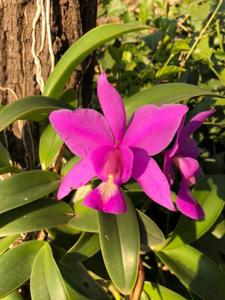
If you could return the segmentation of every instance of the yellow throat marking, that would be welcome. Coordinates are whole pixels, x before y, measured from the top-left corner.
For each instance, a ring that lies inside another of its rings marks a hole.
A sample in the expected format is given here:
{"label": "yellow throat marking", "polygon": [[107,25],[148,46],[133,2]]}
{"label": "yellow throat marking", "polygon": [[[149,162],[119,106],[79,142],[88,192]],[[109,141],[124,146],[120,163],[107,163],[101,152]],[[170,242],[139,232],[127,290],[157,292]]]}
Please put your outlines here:
{"label": "yellow throat marking", "polygon": [[99,190],[101,194],[103,201],[106,202],[114,195],[117,189],[117,187],[114,183],[114,176],[111,174],[108,175],[108,179],[107,181],[100,184],[99,186]]}

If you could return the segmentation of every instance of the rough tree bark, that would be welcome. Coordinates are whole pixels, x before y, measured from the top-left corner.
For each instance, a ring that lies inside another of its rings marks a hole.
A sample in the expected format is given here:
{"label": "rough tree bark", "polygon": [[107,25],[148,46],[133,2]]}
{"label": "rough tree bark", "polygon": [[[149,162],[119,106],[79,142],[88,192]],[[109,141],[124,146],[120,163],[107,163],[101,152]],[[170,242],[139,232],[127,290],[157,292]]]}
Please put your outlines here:
{"label": "rough tree bark", "polygon": [[[31,0],[0,0],[0,94],[1,104],[7,104],[20,98],[30,95],[35,95],[40,94],[43,89],[44,84],[55,64],[62,54],[67,50],[69,46],[85,32],[95,25],[96,20],[97,0]],[[24,167],[31,168],[37,163],[37,154],[39,130],[37,124],[28,122],[24,123],[19,121],[14,124],[2,137],[4,143],[10,151],[14,161],[16,161]],[[77,83],[78,77],[82,74],[84,84],[89,85],[90,77],[86,78],[84,73],[75,71],[70,80],[69,85],[77,88]],[[89,74],[93,74],[93,65],[88,62]],[[87,68],[87,63],[83,67]],[[26,158],[24,163],[23,157]]]}

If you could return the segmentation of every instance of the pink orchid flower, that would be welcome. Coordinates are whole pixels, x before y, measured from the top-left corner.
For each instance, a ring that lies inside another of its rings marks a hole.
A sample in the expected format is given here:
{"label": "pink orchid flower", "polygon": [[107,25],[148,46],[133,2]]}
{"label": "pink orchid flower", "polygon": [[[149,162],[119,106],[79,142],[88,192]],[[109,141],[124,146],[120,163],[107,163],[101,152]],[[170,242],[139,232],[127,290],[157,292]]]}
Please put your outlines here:
{"label": "pink orchid flower", "polygon": [[178,169],[181,175],[181,181],[179,189],[177,196],[176,205],[179,210],[185,215],[191,218],[196,219],[200,219],[204,217],[204,212],[202,208],[192,196],[190,191],[189,186],[196,184],[196,179],[201,173],[200,167],[197,158],[200,154],[200,150],[191,135],[201,126],[205,119],[206,119],[214,113],[214,110],[209,110],[207,111],[201,112],[196,115],[184,126],[185,118],[182,121],[179,129],[177,133],[176,141],[171,149],[166,151],[164,157],[164,172],[168,179],[171,186],[173,185],[174,181],[173,164]]}
{"label": "pink orchid flower", "polygon": [[108,82],[105,73],[101,74],[97,84],[97,91],[99,100],[103,113],[102,114],[92,109],[77,109],[73,111],[65,109],[55,111],[50,114],[50,120],[53,127],[71,151],[81,159],[68,173],[62,180],[58,193],[57,198],[61,199],[70,193],[71,189],[76,189],[84,185],[94,177],[98,177],[102,182],[99,186],[90,192],[84,200],[83,204],[94,209],[114,214],[118,214],[126,212],[126,205],[123,194],[120,189],[120,185],[128,181],[131,177],[135,179],[150,198],[161,205],[171,210],[175,210],[171,197],[170,188],[168,181],[156,162],[152,157],[163,150],[169,145],[176,133],[184,116],[188,109],[187,106],[179,104],[170,104],[159,107],[155,105],[147,105],[140,108],[134,113],[127,129],[126,126],[126,116],[125,109],[121,97],[115,88]]}

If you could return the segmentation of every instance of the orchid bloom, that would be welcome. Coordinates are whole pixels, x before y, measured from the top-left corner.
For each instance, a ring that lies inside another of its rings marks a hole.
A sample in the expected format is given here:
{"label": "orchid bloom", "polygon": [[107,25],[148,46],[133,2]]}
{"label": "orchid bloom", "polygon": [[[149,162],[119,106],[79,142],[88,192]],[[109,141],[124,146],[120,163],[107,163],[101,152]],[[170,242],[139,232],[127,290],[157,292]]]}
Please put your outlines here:
{"label": "orchid bloom", "polygon": [[196,181],[196,179],[201,173],[200,167],[197,158],[200,154],[200,150],[191,135],[201,126],[205,119],[206,119],[214,113],[214,110],[210,110],[201,112],[196,115],[184,126],[185,118],[182,121],[179,129],[177,133],[176,141],[171,149],[166,151],[164,157],[164,172],[167,177],[171,186],[174,182],[173,164],[178,169],[181,175],[181,181],[177,197],[176,204],[177,208],[185,215],[194,219],[200,219],[204,217],[204,212],[200,205],[193,198],[190,191],[189,186],[194,185]]}
{"label": "orchid bloom", "polygon": [[171,197],[170,188],[168,181],[156,162],[151,156],[158,154],[169,145],[176,133],[184,116],[188,109],[187,106],[179,104],[170,104],[159,107],[155,105],[147,105],[140,108],[134,113],[127,129],[126,126],[126,116],[125,109],[121,97],[117,91],[107,80],[106,75],[102,72],[97,84],[97,91],[99,100],[103,113],[102,114],[92,109],[77,109],[73,111],[65,109],[55,111],[50,114],[50,120],[53,127],[71,151],[81,159],[67,174],[62,180],[58,193],[57,198],[61,199],[70,193],[71,189],[76,189],[84,185],[94,177],[97,177],[103,182],[89,193],[84,200],[83,204],[94,209],[114,214],[118,214],[126,212],[126,205],[123,194],[120,189],[120,185],[128,181],[131,177],[135,179],[150,198],[161,205],[171,210],[175,210]]}

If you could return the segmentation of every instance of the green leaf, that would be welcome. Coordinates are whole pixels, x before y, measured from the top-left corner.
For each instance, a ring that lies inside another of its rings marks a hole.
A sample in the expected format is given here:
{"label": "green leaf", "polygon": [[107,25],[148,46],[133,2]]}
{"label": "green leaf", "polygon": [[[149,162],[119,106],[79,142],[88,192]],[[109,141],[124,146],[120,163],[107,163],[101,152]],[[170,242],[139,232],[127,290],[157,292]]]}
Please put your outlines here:
{"label": "green leaf", "polygon": [[89,31],[84,35],[69,48],[61,58],[57,64],[55,68],[51,74],[48,79],[43,93],[45,96],[60,97],[63,91],[65,84],[72,73],[79,64],[92,52],[102,45],[115,38],[121,35],[129,32],[141,30],[149,28],[148,26],[135,24],[105,24],[97,27]]}
{"label": "green leaf", "polygon": [[59,202],[55,200],[41,199],[39,200],[24,206],[15,209],[2,214],[0,220],[0,237],[19,233],[35,231],[45,228],[50,228],[62,224],[67,223],[73,214],[73,210],[69,205],[64,202]]}
{"label": "green leaf", "polygon": [[223,273],[215,263],[202,253],[188,245],[185,245],[178,248],[173,249],[162,252],[158,252],[157,254],[159,257],[165,264],[179,279],[183,284],[195,293],[205,300],[210,300],[215,299],[215,294],[217,300],[224,300],[225,290],[225,273]]}
{"label": "green leaf", "polygon": [[12,173],[19,173],[23,170],[16,168],[18,167],[9,166],[7,167],[1,167],[0,170],[0,176],[1,174]]}
{"label": "green leaf", "polygon": [[78,261],[82,261],[93,256],[95,254],[100,250],[99,237],[99,235],[94,233],[84,232],[83,232],[80,237],[78,241],[76,242],[74,246],[69,249],[66,254],[62,257],[61,262],[62,264],[66,264],[69,263],[70,265],[71,260]]}
{"label": "green leaf", "polygon": [[44,196],[49,194],[57,189],[59,185],[59,176],[55,173],[48,171],[35,170],[33,171],[29,171],[20,173],[2,181],[0,181],[0,191],[1,189],[0,198],[0,213],[2,213],[17,207],[25,205]]}
{"label": "green leaf", "polygon": [[28,280],[30,276],[33,263],[35,257],[45,242],[41,241],[28,241],[30,242],[25,242],[17,247],[10,250],[0,256],[0,283],[1,281],[0,290],[0,297],[4,297],[19,287]]}
{"label": "green leaf", "polygon": [[193,53],[192,56],[196,61],[201,61],[205,63],[210,64],[211,62],[211,57],[213,53],[213,49],[209,47],[209,37],[206,33],[206,35],[204,35],[198,44]]}
{"label": "green leaf", "polygon": [[172,54],[181,53],[179,52],[183,51],[187,52],[190,48],[188,39],[178,39],[180,40],[175,40],[173,44],[172,50]]}
{"label": "green leaf", "polygon": [[10,161],[10,157],[8,152],[2,144],[1,142],[0,144],[0,168],[5,167],[9,167],[11,166]]}
{"label": "green leaf", "polygon": [[[53,129],[50,123],[44,129],[41,135],[40,140],[41,147],[39,147],[39,157],[41,164],[43,170],[45,170],[53,164],[60,152],[61,147],[63,146],[63,142]],[[78,105],[78,101],[76,99],[77,96],[75,90],[71,88],[67,90],[62,94],[60,98],[63,102],[67,102],[70,105],[72,105],[71,109],[75,109]]]}
{"label": "green leaf", "polygon": [[63,145],[63,142],[59,136],[53,129],[51,125],[52,124],[48,124],[44,129],[40,138],[39,157],[41,164],[43,170],[46,170],[56,159],[60,151],[60,149]]}
{"label": "green leaf", "polygon": [[126,295],[130,294],[135,284],[137,275],[140,246],[140,241],[136,211],[129,199],[126,196],[126,200],[128,208],[128,212],[124,214],[118,215],[109,214],[101,212],[98,213],[99,231],[101,249],[106,268],[111,279],[119,291]]}
{"label": "green leaf", "polygon": [[17,233],[16,235],[8,236],[10,237],[5,237],[1,239],[0,240],[0,255],[2,255],[9,247],[9,246],[15,242],[19,236]]}
{"label": "green leaf", "polygon": [[160,229],[152,219],[142,212],[138,210],[137,210],[139,218],[138,217],[141,242],[141,250],[145,252],[147,252],[157,248],[157,246],[161,244],[165,241],[165,237]]}
{"label": "green leaf", "polygon": [[153,300],[164,300],[162,299],[169,300],[184,300],[186,299],[173,291],[163,286],[158,284],[145,281],[143,289],[145,293],[151,297],[150,299]]}
{"label": "green leaf", "polygon": [[128,9],[128,5],[121,0],[111,0],[108,5],[107,8],[107,15],[112,16],[119,16],[125,13]]}
{"label": "green leaf", "polygon": [[30,286],[31,284],[31,292],[32,300],[51,300],[55,299],[66,300],[70,300],[70,299],[65,286],[61,275],[56,263],[55,262],[52,254],[51,247],[46,243],[39,252],[34,261],[33,268],[32,267]]}
{"label": "green leaf", "polygon": [[1,298],[1,300],[23,300],[22,296],[16,291],[14,291],[5,297]]}
{"label": "green leaf", "polygon": [[184,72],[186,70],[183,68],[178,66],[172,65],[166,65],[164,66],[157,71],[156,76],[157,79],[165,77],[176,74],[180,72]]}
{"label": "green leaf", "polygon": [[180,83],[166,83],[151,87],[145,90],[139,92],[125,99],[125,106],[128,120],[134,112],[141,106],[148,104],[155,104],[160,105],[168,103],[173,103],[178,102],[183,100],[187,100],[193,97],[211,95],[218,96],[209,90],[204,89],[197,86],[188,84]]}
{"label": "green leaf", "polygon": [[98,227],[97,214],[96,210],[89,208],[83,205],[82,206],[82,201],[80,201],[75,204],[75,217],[74,217],[69,221],[68,225],[78,230],[90,232],[98,232]]}
{"label": "green leaf", "polygon": [[17,120],[35,120],[41,116],[41,114],[45,114],[57,109],[64,108],[71,108],[67,103],[57,99],[47,97],[39,96],[30,96],[13,102],[0,111],[0,131],[2,130],[12,123]]}
{"label": "green leaf", "polygon": [[177,226],[171,236],[167,239],[165,248],[166,250],[176,248],[184,244],[188,244],[193,242],[198,239],[204,234],[208,231],[218,218],[221,213],[224,206],[225,192],[225,187],[224,183],[225,179],[225,175],[217,175],[202,179],[195,188],[193,193],[193,197],[199,202],[203,209],[205,213],[205,217],[203,220],[195,221],[189,218],[182,216]]}
{"label": "green leaf", "polygon": [[[80,294],[88,298],[88,299],[99,300],[107,300],[111,299],[108,296],[92,277],[89,275],[85,267],[80,263],[75,262],[71,259],[71,263],[67,265],[59,265],[63,278],[68,286],[75,292]],[[79,298],[75,298],[74,300],[79,300]],[[82,297],[81,300],[83,300]]]}
{"label": "green leaf", "polygon": [[217,224],[212,233],[217,239],[219,239],[223,238],[224,235],[225,237],[225,220],[223,220]]}

